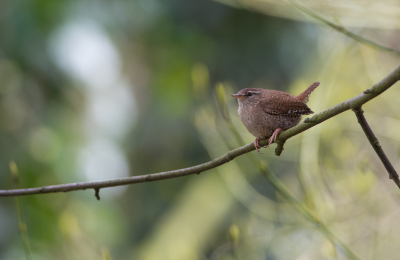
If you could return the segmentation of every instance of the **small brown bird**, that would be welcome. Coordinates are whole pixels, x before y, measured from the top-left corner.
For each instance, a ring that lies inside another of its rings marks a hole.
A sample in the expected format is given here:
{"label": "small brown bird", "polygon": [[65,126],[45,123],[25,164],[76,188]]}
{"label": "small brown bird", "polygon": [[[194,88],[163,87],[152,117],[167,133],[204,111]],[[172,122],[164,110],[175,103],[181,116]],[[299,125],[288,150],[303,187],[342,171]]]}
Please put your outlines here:
{"label": "small brown bird", "polygon": [[320,82],[315,82],[302,93],[300,95],[296,96],[280,91],[257,88],[248,88],[240,90],[237,94],[231,95],[236,98],[237,98],[239,106],[238,113],[241,120],[249,132],[256,137],[254,144],[257,150],[260,154],[259,147],[260,149],[259,140],[270,137],[267,147],[276,141],[277,135],[281,132],[297,125],[301,120],[302,115],[306,115],[314,113],[306,104],[312,91],[319,86]]}

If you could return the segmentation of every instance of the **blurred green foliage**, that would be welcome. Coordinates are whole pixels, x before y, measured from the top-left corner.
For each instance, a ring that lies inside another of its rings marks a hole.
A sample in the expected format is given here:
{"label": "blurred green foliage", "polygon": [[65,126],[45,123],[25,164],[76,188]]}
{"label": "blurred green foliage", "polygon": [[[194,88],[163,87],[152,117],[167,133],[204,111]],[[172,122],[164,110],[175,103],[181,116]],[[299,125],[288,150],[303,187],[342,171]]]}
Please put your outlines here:
{"label": "blurred green foliage", "polygon": [[[0,172],[0,189],[11,189],[13,185],[9,164],[13,160],[18,168],[21,188],[85,181],[101,180],[177,169],[205,162],[254,139],[237,118],[237,103],[230,95],[245,87],[277,88],[296,95],[316,80],[322,83],[311,96],[309,105],[316,113],[361,93],[397,66],[399,59],[354,42],[336,32],[314,24],[267,16],[209,1],[146,0],[82,1],[0,1]],[[315,227],[315,223],[306,220],[264,177],[248,156],[243,156],[216,169],[195,176],[100,190],[101,201],[95,199],[93,190],[22,197],[22,209],[33,259],[346,259],[344,248]],[[290,191],[342,241],[363,259],[397,259],[399,238],[399,194],[365,137],[352,112],[346,112],[289,140],[281,157],[276,157],[272,149],[263,149],[264,155],[254,155],[270,171],[277,175]],[[395,86],[364,106],[366,117],[395,168],[399,169],[400,134],[399,89]],[[1,198],[0,203],[0,259],[26,259],[19,229],[18,214],[13,198]],[[400,39],[398,32],[364,27],[359,31],[382,44],[391,47],[398,46]],[[255,11],[264,12],[260,5],[251,7]]]}

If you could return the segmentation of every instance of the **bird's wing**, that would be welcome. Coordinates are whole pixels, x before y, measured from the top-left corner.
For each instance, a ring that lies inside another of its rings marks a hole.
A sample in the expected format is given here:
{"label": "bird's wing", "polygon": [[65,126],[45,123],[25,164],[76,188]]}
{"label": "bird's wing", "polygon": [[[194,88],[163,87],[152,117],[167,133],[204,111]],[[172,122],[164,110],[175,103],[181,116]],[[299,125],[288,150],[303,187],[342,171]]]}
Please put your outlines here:
{"label": "bird's wing", "polygon": [[280,115],[291,116],[306,115],[314,113],[307,105],[298,99],[296,97],[286,93],[278,91],[271,91],[266,99],[263,100],[260,104],[265,112],[272,115]]}

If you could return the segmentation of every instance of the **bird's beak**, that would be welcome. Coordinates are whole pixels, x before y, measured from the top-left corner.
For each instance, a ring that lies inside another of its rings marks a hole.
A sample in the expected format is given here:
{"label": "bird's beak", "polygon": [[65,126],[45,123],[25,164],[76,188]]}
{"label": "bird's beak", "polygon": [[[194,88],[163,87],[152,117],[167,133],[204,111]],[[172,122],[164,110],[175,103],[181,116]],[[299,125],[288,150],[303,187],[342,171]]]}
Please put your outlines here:
{"label": "bird's beak", "polygon": [[233,94],[230,96],[237,98],[242,98],[243,96],[244,95],[237,94]]}

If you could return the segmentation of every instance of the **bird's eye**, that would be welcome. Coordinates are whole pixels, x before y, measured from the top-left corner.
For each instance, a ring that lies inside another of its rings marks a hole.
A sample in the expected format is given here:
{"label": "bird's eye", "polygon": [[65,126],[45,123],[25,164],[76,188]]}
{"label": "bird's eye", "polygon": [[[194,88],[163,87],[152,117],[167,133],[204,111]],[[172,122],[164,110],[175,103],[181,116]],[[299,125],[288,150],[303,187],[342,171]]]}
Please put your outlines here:
{"label": "bird's eye", "polygon": [[252,93],[250,92],[249,91],[248,96],[252,96]]}

